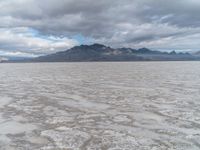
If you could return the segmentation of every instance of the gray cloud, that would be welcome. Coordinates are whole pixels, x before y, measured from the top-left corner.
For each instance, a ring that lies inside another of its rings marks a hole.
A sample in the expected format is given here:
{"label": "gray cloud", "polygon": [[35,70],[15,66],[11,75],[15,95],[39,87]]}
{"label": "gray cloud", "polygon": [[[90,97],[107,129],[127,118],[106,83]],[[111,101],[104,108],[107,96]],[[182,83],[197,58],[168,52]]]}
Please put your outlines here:
{"label": "gray cloud", "polygon": [[[100,1],[94,0],[19,0],[9,0],[5,1],[0,1],[1,32],[10,31],[17,39],[20,33],[13,32],[14,29],[30,28],[38,31],[40,36],[52,36],[59,39],[62,44],[64,37],[68,42],[68,47],[78,44],[76,40],[70,39],[75,35],[80,34],[86,37],[93,39],[94,42],[101,42],[101,43],[116,47],[126,46],[135,47],[148,47],[158,49],[176,48],[179,49],[198,49],[199,38],[200,34],[200,0],[122,0],[102,0]],[[28,40],[35,39],[40,39],[42,41],[49,41],[45,48],[36,43],[32,46],[28,46],[22,42],[15,40],[12,41],[0,39],[1,44],[0,49],[10,50],[23,49],[30,49],[35,52],[43,51],[46,50],[48,54],[49,49],[56,49],[56,43],[51,44],[51,40],[33,36],[29,36]],[[25,38],[27,41],[27,33],[19,31]],[[61,50],[65,48],[63,47],[57,50]]]}

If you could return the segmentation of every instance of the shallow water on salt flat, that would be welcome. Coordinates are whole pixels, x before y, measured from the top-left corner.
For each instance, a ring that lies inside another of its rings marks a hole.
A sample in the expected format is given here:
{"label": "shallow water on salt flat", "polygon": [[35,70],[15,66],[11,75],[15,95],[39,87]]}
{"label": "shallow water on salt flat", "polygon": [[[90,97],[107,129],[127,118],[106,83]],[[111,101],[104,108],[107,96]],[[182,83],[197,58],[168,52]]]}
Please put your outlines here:
{"label": "shallow water on salt flat", "polygon": [[200,62],[102,62],[100,63],[56,63],[14,64],[0,64],[0,149],[3,150],[59,150],[63,149],[72,150],[167,150],[196,150],[200,149]]}

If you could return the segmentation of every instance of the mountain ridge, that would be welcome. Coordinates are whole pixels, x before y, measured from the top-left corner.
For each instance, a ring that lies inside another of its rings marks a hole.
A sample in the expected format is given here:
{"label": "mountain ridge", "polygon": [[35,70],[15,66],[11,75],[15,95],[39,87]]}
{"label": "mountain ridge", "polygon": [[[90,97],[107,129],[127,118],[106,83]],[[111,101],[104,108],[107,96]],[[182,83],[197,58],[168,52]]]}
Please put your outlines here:
{"label": "mountain ridge", "polygon": [[189,53],[178,53],[174,51],[168,52],[163,52],[149,49],[144,47],[139,49],[128,48],[122,47],[124,48],[114,48],[100,44],[97,43],[90,45],[82,45],[73,47],[67,50],[58,52],[51,54],[37,57],[37,58],[23,60],[26,62],[80,62],[101,61],[185,61],[200,60],[200,55],[193,55]]}

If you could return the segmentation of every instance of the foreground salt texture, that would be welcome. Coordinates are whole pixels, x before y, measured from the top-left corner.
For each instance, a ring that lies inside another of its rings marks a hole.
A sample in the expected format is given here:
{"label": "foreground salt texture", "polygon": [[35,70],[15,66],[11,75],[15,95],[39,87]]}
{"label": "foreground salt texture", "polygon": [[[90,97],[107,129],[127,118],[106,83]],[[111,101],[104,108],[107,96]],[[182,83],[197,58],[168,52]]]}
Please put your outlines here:
{"label": "foreground salt texture", "polygon": [[59,63],[25,64],[0,64],[0,149],[5,150],[114,150],[186,150],[190,149],[195,150],[200,150],[200,62],[134,62],[132,63]]}

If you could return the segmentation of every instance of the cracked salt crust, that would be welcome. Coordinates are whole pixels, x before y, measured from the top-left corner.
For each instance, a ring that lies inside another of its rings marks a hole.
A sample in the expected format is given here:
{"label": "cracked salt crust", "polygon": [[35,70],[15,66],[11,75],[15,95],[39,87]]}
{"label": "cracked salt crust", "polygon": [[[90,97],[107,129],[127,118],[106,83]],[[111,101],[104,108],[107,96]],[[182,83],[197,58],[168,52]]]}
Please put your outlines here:
{"label": "cracked salt crust", "polygon": [[[42,131],[41,135],[52,139],[56,147],[60,149],[67,149],[80,150],[84,143],[85,142],[90,138],[90,135],[84,132],[65,127],[59,127],[54,130],[50,130]],[[42,148],[45,149],[45,147]]]}
{"label": "cracked salt crust", "polygon": [[133,63],[103,63],[80,63],[30,64],[4,64],[0,66],[1,73],[0,78],[5,79],[0,81],[0,149],[5,150],[37,150],[61,150],[65,149],[76,150],[128,150],[132,149],[143,150],[185,150],[189,149],[196,150],[200,150],[200,134],[199,130],[200,106],[199,98],[200,80],[199,81],[200,68],[199,64],[191,62],[183,63],[175,62],[169,63],[157,63],[153,62],[149,63],[137,62]]}

